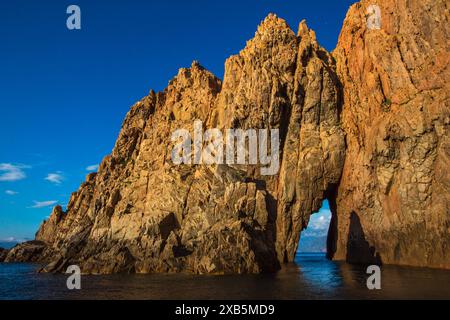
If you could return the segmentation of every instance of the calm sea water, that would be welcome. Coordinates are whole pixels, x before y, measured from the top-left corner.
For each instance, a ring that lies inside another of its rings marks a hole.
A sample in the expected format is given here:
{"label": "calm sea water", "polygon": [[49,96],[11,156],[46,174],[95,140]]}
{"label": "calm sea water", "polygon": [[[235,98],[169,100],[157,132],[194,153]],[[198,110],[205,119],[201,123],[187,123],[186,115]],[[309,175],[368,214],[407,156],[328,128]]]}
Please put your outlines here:
{"label": "calm sea water", "polygon": [[382,266],[382,290],[368,290],[366,286],[367,275],[364,268],[327,260],[323,254],[300,254],[294,263],[286,266],[280,272],[270,275],[215,276],[198,276],[181,274],[86,276],[82,276],[82,290],[71,291],[66,288],[66,275],[39,274],[35,272],[39,265],[33,264],[0,264],[0,299],[225,299],[396,299],[450,299],[450,271],[392,266]]}

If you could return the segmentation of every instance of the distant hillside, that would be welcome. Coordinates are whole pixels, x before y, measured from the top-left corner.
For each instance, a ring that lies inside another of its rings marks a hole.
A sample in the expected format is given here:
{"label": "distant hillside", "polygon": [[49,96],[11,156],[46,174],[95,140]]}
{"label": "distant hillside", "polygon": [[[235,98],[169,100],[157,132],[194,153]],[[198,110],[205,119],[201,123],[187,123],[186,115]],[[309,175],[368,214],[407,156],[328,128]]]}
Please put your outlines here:
{"label": "distant hillside", "polygon": [[10,249],[17,245],[19,243],[17,242],[0,242],[0,248],[9,249]]}
{"label": "distant hillside", "polygon": [[327,233],[328,229],[314,229],[308,228],[302,232],[299,244],[297,251],[299,253],[325,253],[326,251]]}

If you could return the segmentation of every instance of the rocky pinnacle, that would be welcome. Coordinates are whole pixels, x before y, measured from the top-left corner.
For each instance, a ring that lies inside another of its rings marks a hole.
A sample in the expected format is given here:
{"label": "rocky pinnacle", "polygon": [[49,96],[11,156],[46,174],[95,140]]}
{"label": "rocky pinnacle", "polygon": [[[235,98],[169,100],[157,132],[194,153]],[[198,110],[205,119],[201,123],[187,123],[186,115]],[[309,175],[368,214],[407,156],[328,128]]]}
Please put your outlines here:
{"label": "rocky pinnacle", "polygon": [[[285,263],[294,260],[301,233],[307,227],[311,215],[319,210],[324,199],[329,199],[332,215],[328,244],[328,258],[356,263],[381,263],[444,268],[450,268],[450,182],[449,99],[450,31],[448,2],[443,0],[364,0],[351,7],[344,22],[336,49],[330,53],[320,46],[313,31],[302,21],[296,34],[283,19],[271,14],[259,26],[254,36],[238,54],[226,60],[223,82],[195,61],[189,68],[182,68],[163,92],[152,92],[134,105],[127,115],[112,153],[103,159],[97,174],[91,174],[72,196],[65,212],[58,206],[36,234],[36,241],[18,246],[6,254],[6,261],[42,261],[48,264],[42,271],[60,272],[72,264],[79,265],[83,273],[118,273],[187,272],[203,274],[275,272]],[[278,129],[280,133],[280,170],[273,176],[260,175],[259,165],[175,165],[171,160],[171,133],[180,127],[192,132],[194,120],[201,120],[206,128]],[[368,23],[373,5],[379,8],[380,15],[374,23]]]}

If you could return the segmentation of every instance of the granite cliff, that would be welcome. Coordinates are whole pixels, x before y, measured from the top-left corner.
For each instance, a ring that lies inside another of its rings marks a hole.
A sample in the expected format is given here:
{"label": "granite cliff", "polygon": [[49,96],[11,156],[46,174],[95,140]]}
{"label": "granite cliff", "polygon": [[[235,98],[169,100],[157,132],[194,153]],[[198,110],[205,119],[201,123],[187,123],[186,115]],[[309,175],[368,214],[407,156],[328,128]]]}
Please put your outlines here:
{"label": "granite cliff", "polygon": [[[190,68],[183,68],[163,92],[152,92],[134,105],[127,115],[112,153],[103,160],[97,173],[91,174],[71,197],[66,212],[56,206],[48,220],[41,225],[34,242],[19,245],[8,253],[6,261],[46,261],[45,272],[62,272],[69,265],[77,263],[85,273],[137,272],[252,273],[277,271],[283,263],[294,260],[301,232],[307,227],[311,215],[319,209],[324,199],[329,199],[333,215],[328,238],[328,254],[330,258],[357,263],[385,263],[450,268],[449,169],[449,51],[448,4],[444,1],[375,0],[358,2],[348,11],[336,50],[331,55],[319,45],[314,32],[302,21],[296,35],[281,18],[270,14],[259,26],[254,37],[241,52],[226,61],[224,80],[220,80],[195,61]],[[280,168],[276,175],[261,175],[260,165],[175,165],[171,160],[172,131],[181,128],[193,131],[194,120],[201,120],[205,128],[279,129]],[[380,25],[373,28],[367,24],[370,4],[380,7]]]}
{"label": "granite cliff", "polygon": [[[450,40],[449,1],[422,0],[418,1],[376,0],[357,3],[351,7],[345,20],[334,56],[337,64],[337,71],[343,87],[342,127],[346,133],[346,159],[335,203],[337,210],[333,218],[329,254],[332,258],[356,262],[380,261],[384,263],[434,267],[450,268],[450,174],[450,142],[449,135],[450,111]],[[369,5],[376,5],[380,8],[381,28],[368,29],[367,18]]]}

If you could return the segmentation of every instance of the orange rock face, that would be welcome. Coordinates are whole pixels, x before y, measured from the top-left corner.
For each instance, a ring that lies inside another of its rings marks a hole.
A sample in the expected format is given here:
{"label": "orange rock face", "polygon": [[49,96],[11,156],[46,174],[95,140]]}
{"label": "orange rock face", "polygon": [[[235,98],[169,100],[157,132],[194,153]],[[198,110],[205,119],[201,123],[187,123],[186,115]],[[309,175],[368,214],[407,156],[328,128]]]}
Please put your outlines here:
{"label": "orange rock face", "polygon": [[[44,271],[63,271],[69,264],[78,264],[84,273],[149,272],[242,273],[272,272],[279,269],[282,263],[294,260],[301,232],[308,224],[311,215],[319,209],[324,199],[329,199],[333,215],[328,241],[328,253],[331,258],[356,263],[387,263],[450,268],[449,175],[449,38],[448,9],[445,1],[411,0],[374,0],[361,2],[351,7],[344,24],[336,51],[330,54],[320,47],[313,32],[302,22],[296,35],[279,17],[270,14],[258,28],[254,37],[239,54],[226,60],[223,82],[195,62],[188,68],[183,68],[163,92],[152,92],[132,107],[125,120],[112,154],[104,159],[97,174],[91,174],[71,198],[66,213],[57,207],[37,233],[39,260],[49,262]],[[261,165],[212,164],[174,164],[170,156],[174,146],[171,135],[178,128],[193,133],[195,120],[200,120],[206,129],[279,129],[280,169],[273,175],[261,175]],[[9,260],[16,256],[27,257],[38,251],[35,244],[23,244]]]}
{"label": "orange rock face", "polygon": [[[150,94],[132,107],[126,118],[112,154],[104,159],[97,175],[91,175],[71,199],[66,214],[55,209],[50,219],[41,226],[36,238],[49,244],[41,259],[51,262],[44,271],[62,271],[68,264],[78,264],[85,273],[140,272],[249,273],[268,272],[278,270],[281,262],[293,261],[301,230],[307,226],[311,213],[318,210],[325,195],[338,183],[343,164],[345,151],[344,135],[339,123],[339,85],[331,55],[318,45],[314,33],[302,22],[297,36],[284,20],[270,14],[258,28],[255,36],[239,54],[228,59],[223,83],[195,61],[189,69],[181,69],[164,92]],[[170,157],[174,146],[170,136],[176,129],[185,129],[192,133],[194,120],[200,120],[206,128],[231,129],[279,129],[279,147],[280,167],[271,175],[262,175],[261,164],[175,165]]]}
{"label": "orange rock face", "polygon": [[[337,47],[333,54],[337,62],[337,69],[344,91],[342,126],[346,133],[347,148],[345,165],[337,194],[330,244],[330,255],[335,258],[357,262],[380,261],[384,263],[450,268],[450,213],[449,209],[450,163],[449,116],[450,42],[449,10],[447,1],[423,0],[375,0],[361,2],[352,6],[347,14]],[[378,5],[380,14],[380,28],[369,28],[367,22],[371,5]]]}

